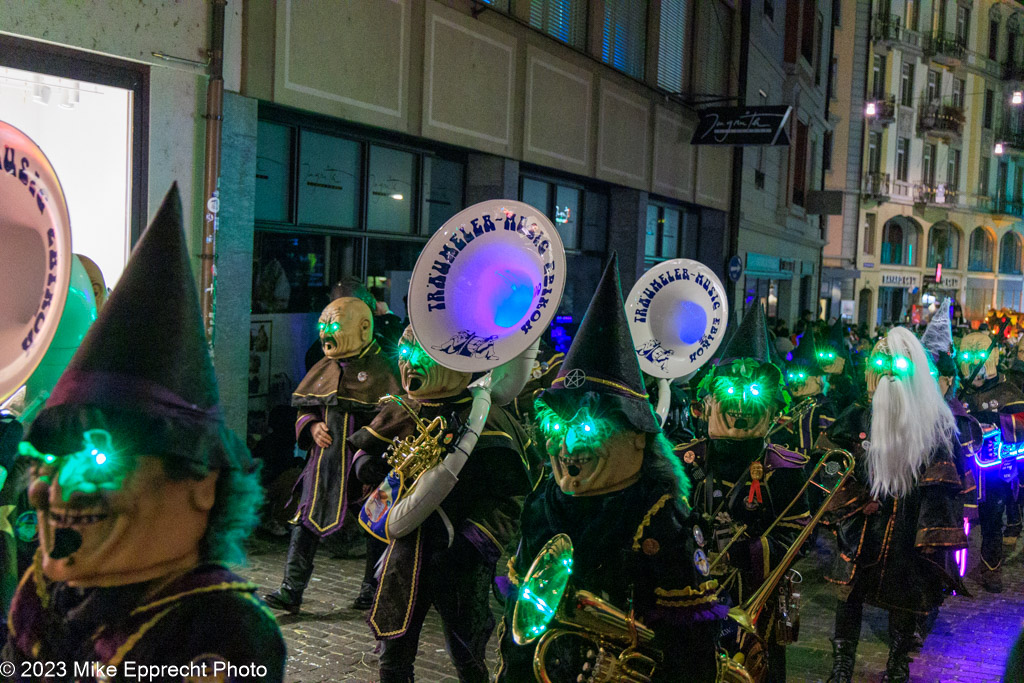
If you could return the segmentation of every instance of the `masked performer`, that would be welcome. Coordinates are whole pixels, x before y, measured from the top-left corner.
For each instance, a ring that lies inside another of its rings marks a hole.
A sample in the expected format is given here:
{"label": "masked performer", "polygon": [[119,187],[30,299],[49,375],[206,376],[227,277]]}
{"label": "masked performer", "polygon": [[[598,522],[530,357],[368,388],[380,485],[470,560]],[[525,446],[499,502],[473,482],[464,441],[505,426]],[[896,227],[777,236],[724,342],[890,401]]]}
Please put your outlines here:
{"label": "masked performer", "polygon": [[828,337],[820,344],[817,353],[819,364],[824,372],[830,387],[829,393],[838,413],[858,399],[863,392],[863,388],[854,376],[854,368],[845,337],[847,326],[842,320],[837,320],[830,328]]}
{"label": "masked performer", "polygon": [[794,421],[790,421],[785,428],[771,439],[807,456],[813,448],[820,433],[834,421],[834,404],[826,394],[829,386],[826,374],[819,364],[813,327],[809,327],[800,339],[800,343],[792,353],[792,359],[786,364],[786,386],[790,395],[801,410]]}
{"label": "masked performer", "polygon": [[[26,661],[42,663],[46,680],[77,679],[72,666],[87,662],[119,666],[128,661],[149,665],[206,665],[206,676],[230,662],[235,673],[220,671],[223,680],[283,680],[284,644],[273,616],[253,595],[256,588],[224,568],[224,563],[245,560],[241,545],[255,528],[262,495],[255,465],[245,445],[225,427],[181,222],[180,200],[174,186],[138,245],[112,294],[28,432],[20,451],[34,459],[29,494],[38,516],[39,547],[33,567],[23,576],[9,615],[10,634],[2,656],[21,672]],[[140,344],[139,328],[158,322],[161,331]]]}
{"label": "masked performer", "polygon": [[[763,306],[754,304],[719,355],[719,363],[703,378],[697,392],[709,437],[675,447],[695,485],[692,502],[714,534],[708,541],[717,556],[732,536],[737,538],[716,566],[716,575],[726,576],[729,600],[738,606],[761,585],[780,560],[808,518],[807,502],[799,494],[803,482],[802,469],[808,458],[777,444],[765,444],[770,427],[790,400],[782,386],[781,372],[772,362]],[[761,616],[758,626],[760,637],[766,640],[769,676],[772,681],[785,681],[785,647],[790,635],[774,610]],[[729,622],[721,643],[730,654],[748,650],[754,639],[735,629],[735,622]],[[793,504],[767,536],[765,532],[793,500]],[[751,660],[747,660],[750,667],[764,666]]]}
{"label": "masked performer", "polygon": [[[516,586],[543,545],[556,534],[568,534],[573,544],[572,582],[580,588],[605,597],[615,608],[632,609],[636,619],[656,633],[652,647],[664,656],[664,663],[655,669],[654,681],[714,681],[716,668],[715,641],[725,609],[716,602],[716,583],[706,577],[705,537],[685,498],[690,486],[672,456],[646,396],[623,305],[616,260],[612,257],[556,379],[538,399],[538,414],[553,472],[528,498],[522,516],[522,543],[509,565],[509,580]],[[500,634],[499,681],[533,681],[532,662],[538,641],[517,646],[509,628],[516,601],[509,598]],[[569,680],[584,679],[593,662],[587,662],[586,645],[561,648],[548,662]],[[685,668],[679,655],[686,652]]]}
{"label": "masked performer", "polygon": [[[367,530],[389,543],[369,620],[375,638],[384,641],[378,668],[381,683],[412,681],[421,628],[432,604],[441,616],[447,649],[461,681],[487,681],[486,646],[494,627],[489,601],[496,561],[517,532],[523,497],[531,490],[540,459],[534,458],[531,472],[530,444],[522,428],[505,410],[492,404],[480,436],[464,465],[453,466],[448,459],[422,473],[409,493],[392,507],[387,483],[371,495],[360,518]],[[399,344],[399,366],[404,394],[401,401],[427,423],[441,416],[449,425],[440,442],[444,447],[455,442],[460,425],[467,424],[473,397],[467,389],[472,375],[441,366],[427,355],[408,326]],[[358,449],[355,472],[366,483],[380,482],[390,469],[382,457],[395,440],[417,435],[417,424],[399,402],[386,404],[371,424],[352,435],[349,442]]]}
{"label": "masked performer", "polygon": [[920,342],[906,328],[894,328],[876,344],[866,366],[867,403],[858,403],[845,410],[821,440],[850,451],[857,459],[856,471],[831,501],[828,516],[836,532],[840,551],[829,580],[842,586],[836,612],[832,683],[849,683],[852,679],[864,602],[889,610],[890,649],[885,673],[890,683],[908,680],[915,619],[940,606],[944,593],[957,586],[951,552],[966,547],[959,493],[964,485],[955,465],[960,452],[954,417],[931,376],[928,358]]}
{"label": "masked performer", "polygon": [[[295,427],[299,447],[309,450],[308,460],[297,485],[301,485],[301,497],[291,536],[283,581],[280,589],[264,597],[271,607],[299,612],[303,593],[312,575],[314,555],[321,540],[342,529],[349,500],[361,494],[361,483],[350,476],[353,452],[347,441],[349,436],[370,422],[378,410],[377,403],[380,398],[398,390],[395,370],[374,339],[372,312],[364,301],[354,296],[334,300],[323,310],[318,323],[319,334],[325,357],[313,366],[293,394],[292,405],[300,408]],[[369,609],[376,586],[374,567],[383,550],[383,544],[367,535],[367,555],[363,582],[353,608]]]}
{"label": "masked performer", "polygon": [[[1017,444],[1024,442],[1024,393],[997,372],[998,352],[995,340],[983,331],[967,334],[962,340],[957,358],[964,381],[962,398],[970,414],[983,425],[990,425],[997,434],[990,438],[992,443]],[[991,592],[1002,592],[1001,568],[1004,540],[1012,547],[1020,533],[1021,521],[1017,500],[1018,480],[1015,460],[1008,461],[988,467],[979,467],[976,474],[978,485],[978,512],[982,538],[979,580],[985,590]],[[985,453],[979,453],[974,460],[979,464]],[[1005,530],[1003,520],[1004,512],[1008,518]]]}

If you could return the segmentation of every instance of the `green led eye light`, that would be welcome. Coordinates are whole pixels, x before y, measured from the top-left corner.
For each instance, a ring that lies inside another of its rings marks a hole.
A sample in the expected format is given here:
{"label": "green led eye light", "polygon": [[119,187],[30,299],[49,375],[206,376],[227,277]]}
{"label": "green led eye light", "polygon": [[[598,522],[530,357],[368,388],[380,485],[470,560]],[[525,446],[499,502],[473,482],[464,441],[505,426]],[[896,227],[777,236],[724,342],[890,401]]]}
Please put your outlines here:
{"label": "green led eye light", "polygon": [[341,328],[340,323],[335,321],[330,323],[319,322],[317,326],[319,333],[322,334],[326,333],[332,335],[338,332]]}
{"label": "green led eye light", "polygon": [[909,359],[903,356],[890,356],[883,354],[873,354],[869,361],[873,371],[882,374],[890,374],[902,376],[907,376],[913,373],[913,365]]}
{"label": "green led eye light", "polygon": [[[39,452],[29,442],[22,442],[19,446],[19,454],[41,461],[45,465],[58,467],[58,478],[62,491],[63,500],[67,501],[73,493],[94,494],[104,490],[115,490],[120,489],[126,476],[133,468],[133,461],[128,458],[118,457],[112,443],[110,435],[107,431],[100,429],[86,431],[83,436],[84,448],[78,452],[63,456]],[[45,481],[50,482],[49,476],[44,475]]]}

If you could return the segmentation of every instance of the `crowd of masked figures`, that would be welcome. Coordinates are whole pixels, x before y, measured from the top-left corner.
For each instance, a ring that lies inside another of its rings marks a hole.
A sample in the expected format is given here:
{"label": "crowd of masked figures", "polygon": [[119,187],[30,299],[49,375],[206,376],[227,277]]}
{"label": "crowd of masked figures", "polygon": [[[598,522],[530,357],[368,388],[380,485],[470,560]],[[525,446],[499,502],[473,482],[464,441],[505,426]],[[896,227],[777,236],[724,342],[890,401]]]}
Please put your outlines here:
{"label": "crowd of masked figures", "polygon": [[[778,357],[759,303],[744,310],[739,323],[719,326],[684,300],[682,321],[723,337],[691,371],[671,382],[642,372],[654,356],[631,320],[613,254],[567,353],[556,353],[537,336],[510,363],[475,366],[500,355],[501,343],[452,327],[441,338],[424,323],[396,328],[361,284],[338,287],[320,317],[309,371],[293,392],[295,438],[308,455],[293,492],[297,502],[281,586],[265,596],[225,567],[244,558],[244,543],[259,519],[258,461],[225,427],[186,250],[177,191],[171,190],[83,341],[32,421],[4,416],[5,513],[12,522],[2,586],[9,613],[5,655],[18,680],[116,680],[129,661],[163,668],[159,680],[178,680],[202,667],[226,680],[282,680],[287,654],[274,614],[301,612],[319,545],[356,519],[366,537],[367,560],[356,608],[365,609],[383,683],[412,681],[422,626],[431,606],[439,613],[450,659],[461,681],[785,681],[787,645],[799,639],[801,576],[792,566],[816,536],[834,539],[835,618],[831,682],[852,681],[864,603],[889,611],[888,681],[903,681],[944,599],[967,590],[962,577],[970,569],[984,591],[1001,592],[1003,557],[1022,530],[1015,459],[1024,448],[1024,349],[1006,349],[986,330],[954,339],[947,300],[922,331],[892,328],[870,348],[850,349],[842,321],[821,336],[810,325],[788,357]],[[474,246],[493,238],[525,244],[545,259],[552,227],[516,223],[514,201],[481,210],[486,221],[455,217],[462,237],[444,236],[468,262]],[[676,349],[711,338],[683,331],[682,340],[657,339],[665,362]],[[680,259],[660,282],[686,281],[703,266]],[[981,527],[981,554],[967,558],[968,523]],[[1020,680],[1020,657],[1007,642],[1008,680]],[[114,674],[72,668],[79,661],[103,664]],[[458,304],[468,308],[489,290],[483,284]],[[564,271],[564,258],[546,261],[542,273]],[[649,302],[648,327],[668,314]],[[529,303],[555,282],[546,279],[524,299]],[[161,332],[140,335],[143,321],[157,321]]]}

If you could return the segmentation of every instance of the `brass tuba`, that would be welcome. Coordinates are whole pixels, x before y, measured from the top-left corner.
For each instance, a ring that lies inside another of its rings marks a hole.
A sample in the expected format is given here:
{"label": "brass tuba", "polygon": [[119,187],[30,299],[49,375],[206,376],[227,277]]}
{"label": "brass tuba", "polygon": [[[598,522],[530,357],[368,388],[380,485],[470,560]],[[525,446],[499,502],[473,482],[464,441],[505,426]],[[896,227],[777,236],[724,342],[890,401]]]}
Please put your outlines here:
{"label": "brass tuba", "polygon": [[[795,633],[798,627],[799,611],[799,595],[793,588],[796,573],[790,569],[799,551],[828,508],[836,493],[853,472],[856,461],[850,453],[841,449],[831,449],[825,452],[798,493],[762,535],[767,535],[805,493],[809,486],[815,486],[827,494],[826,499],[798,535],[779,562],[762,583],[743,604],[730,609],[728,616],[740,626],[742,640],[739,652],[731,658],[720,654],[718,681],[722,683],[760,683],[766,679],[767,673],[764,643],[758,632],[759,620],[774,596],[779,599],[778,613],[782,622],[778,627]],[[746,528],[742,527],[729,543],[730,546]],[[722,585],[729,585],[727,579]]]}
{"label": "brass tuba", "polygon": [[512,620],[512,631],[515,644],[524,645],[540,639],[536,646],[533,663],[534,674],[540,683],[558,683],[550,676],[552,647],[563,640],[574,639],[586,647],[585,661],[570,679],[599,683],[649,683],[663,656],[651,646],[655,634],[631,615],[623,612],[589,591],[575,588],[572,584],[573,546],[567,534],[558,534],[547,542],[535,557],[522,581]]}

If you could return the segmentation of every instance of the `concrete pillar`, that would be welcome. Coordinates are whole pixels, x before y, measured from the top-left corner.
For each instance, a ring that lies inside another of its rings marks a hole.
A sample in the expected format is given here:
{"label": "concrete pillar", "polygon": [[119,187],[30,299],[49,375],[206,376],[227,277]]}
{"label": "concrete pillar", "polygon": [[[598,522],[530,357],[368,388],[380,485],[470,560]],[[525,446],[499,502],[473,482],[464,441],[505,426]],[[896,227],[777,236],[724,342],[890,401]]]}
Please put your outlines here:
{"label": "concrete pillar", "polygon": [[646,220],[648,200],[648,192],[614,185],[609,192],[608,229],[608,253],[617,252],[621,280],[625,295],[644,271],[644,250],[646,238]]}
{"label": "concrete pillar", "polygon": [[468,157],[466,184],[466,198],[467,206],[483,201],[494,199],[519,199],[519,161],[487,154],[471,153]]}
{"label": "concrete pillar", "polygon": [[214,365],[228,427],[244,439],[247,427],[248,401],[249,341],[254,230],[255,182],[257,150],[257,100],[225,91],[220,190],[220,221],[216,238],[217,270],[215,301]]}

